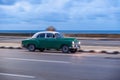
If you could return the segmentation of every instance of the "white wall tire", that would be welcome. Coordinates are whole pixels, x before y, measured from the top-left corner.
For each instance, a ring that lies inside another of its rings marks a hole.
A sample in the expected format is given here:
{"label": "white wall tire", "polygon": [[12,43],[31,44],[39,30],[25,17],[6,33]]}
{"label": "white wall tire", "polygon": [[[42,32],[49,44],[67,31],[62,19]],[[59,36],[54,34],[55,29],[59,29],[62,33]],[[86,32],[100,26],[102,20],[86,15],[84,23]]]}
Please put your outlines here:
{"label": "white wall tire", "polygon": [[35,45],[31,44],[28,45],[28,50],[33,52],[34,50],[35,52],[36,47],[35,49]]}
{"label": "white wall tire", "polygon": [[65,46],[62,46],[62,52],[64,53],[68,53],[69,51],[69,47],[67,45],[63,45]]}

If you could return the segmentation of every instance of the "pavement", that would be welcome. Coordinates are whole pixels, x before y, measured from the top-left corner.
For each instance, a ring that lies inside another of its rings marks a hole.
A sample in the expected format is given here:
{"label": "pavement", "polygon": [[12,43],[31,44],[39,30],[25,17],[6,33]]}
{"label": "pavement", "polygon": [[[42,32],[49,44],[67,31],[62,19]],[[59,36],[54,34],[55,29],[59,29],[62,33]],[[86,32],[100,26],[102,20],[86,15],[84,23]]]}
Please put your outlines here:
{"label": "pavement", "polygon": [[78,53],[78,52],[75,54],[65,54],[58,51],[50,51],[40,52],[38,51],[34,52],[30,52],[26,50],[22,49],[23,50],[13,49],[0,49],[0,80],[120,80],[120,75],[119,77],[120,71],[120,54],[114,55],[103,54],[85,53]]}

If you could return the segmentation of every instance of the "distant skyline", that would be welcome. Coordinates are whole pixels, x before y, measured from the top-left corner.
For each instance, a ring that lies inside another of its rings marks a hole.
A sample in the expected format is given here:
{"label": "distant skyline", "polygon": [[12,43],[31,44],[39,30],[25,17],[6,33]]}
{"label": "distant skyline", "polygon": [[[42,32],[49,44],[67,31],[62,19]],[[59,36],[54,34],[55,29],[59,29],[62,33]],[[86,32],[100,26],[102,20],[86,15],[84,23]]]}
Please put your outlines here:
{"label": "distant skyline", "polygon": [[58,30],[120,30],[120,0],[0,0],[0,30],[44,30],[49,26],[53,26]]}

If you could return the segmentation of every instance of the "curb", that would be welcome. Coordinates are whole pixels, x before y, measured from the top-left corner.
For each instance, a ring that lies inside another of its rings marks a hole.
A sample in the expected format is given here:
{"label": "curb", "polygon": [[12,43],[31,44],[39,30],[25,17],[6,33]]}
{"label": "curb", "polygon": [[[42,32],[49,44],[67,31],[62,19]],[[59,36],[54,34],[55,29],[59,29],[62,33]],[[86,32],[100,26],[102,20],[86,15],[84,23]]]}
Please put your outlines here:
{"label": "curb", "polygon": [[114,51],[110,52],[103,50],[99,51],[91,50],[86,51],[88,50],[80,50],[77,52],[85,52],[92,53],[96,53],[109,54],[120,54],[120,52],[118,51]]}
{"label": "curb", "polygon": [[[96,53],[109,54],[120,54],[120,52],[118,51],[109,52],[104,50],[99,51],[91,50],[80,50],[77,52],[84,52],[82,53],[86,52],[91,53]],[[11,47],[0,46],[0,49],[22,49],[22,47],[13,47],[9,46]]]}
{"label": "curb", "polygon": [[1,49],[23,49],[20,47],[13,47],[9,46],[11,47],[0,46]]}

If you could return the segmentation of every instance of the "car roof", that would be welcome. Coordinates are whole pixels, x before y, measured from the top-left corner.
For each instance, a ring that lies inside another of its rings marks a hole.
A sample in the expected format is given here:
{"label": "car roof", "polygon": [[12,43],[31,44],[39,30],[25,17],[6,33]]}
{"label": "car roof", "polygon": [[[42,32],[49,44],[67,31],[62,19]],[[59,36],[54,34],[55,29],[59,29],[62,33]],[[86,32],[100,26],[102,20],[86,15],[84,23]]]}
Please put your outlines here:
{"label": "car roof", "polygon": [[60,32],[52,31],[40,31],[42,32],[38,32],[33,35],[32,38],[36,38],[37,35],[43,33],[51,33],[56,34],[54,33],[58,33]]}
{"label": "car roof", "polygon": [[38,34],[41,33],[58,33],[60,32],[52,31],[40,31],[42,32],[37,32]]}

